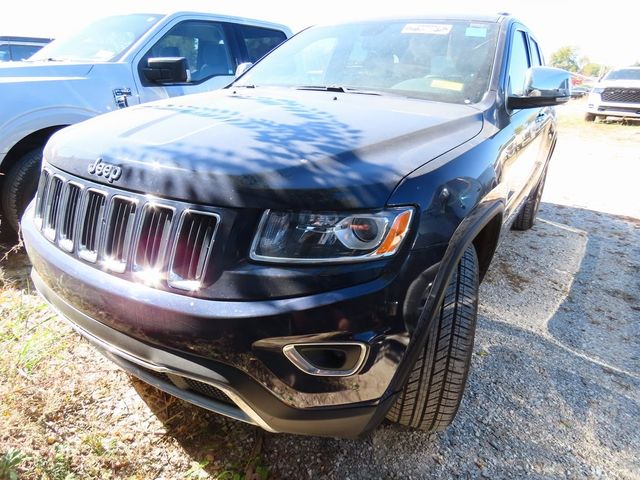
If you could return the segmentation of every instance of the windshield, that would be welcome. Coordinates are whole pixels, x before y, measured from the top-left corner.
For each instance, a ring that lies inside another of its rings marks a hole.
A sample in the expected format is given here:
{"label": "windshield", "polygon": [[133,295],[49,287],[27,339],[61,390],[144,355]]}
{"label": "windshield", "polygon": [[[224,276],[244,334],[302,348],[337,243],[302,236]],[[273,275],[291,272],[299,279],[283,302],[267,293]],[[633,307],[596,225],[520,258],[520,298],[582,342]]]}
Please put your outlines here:
{"label": "windshield", "polygon": [[114,60],[125,51],[146,32],[161,19],[162,15],[142,14],[134,14],[103,18],[90,24],[78,33],[69,37],[54,41],[32,56],[29,60],[72,61],[107,62]]}
{"label": "windshield", "polygon": [[496,47],[498,26],[494,23],[459,21],[413,20],[409,21],[393,21],[370,22],[312,28],[302,32],[272,52],[240,79],[234,86],[270,86],[327,88],[360,91],[364,93],[391,93],[437,101],[456,103],[474,103],[479,101],[487,90]]}
{"label": "windshield", "polygon": [[625,69],[615,70],[608,73],[605,78],[607,80],[640,80],[640,68],[638,69]]}

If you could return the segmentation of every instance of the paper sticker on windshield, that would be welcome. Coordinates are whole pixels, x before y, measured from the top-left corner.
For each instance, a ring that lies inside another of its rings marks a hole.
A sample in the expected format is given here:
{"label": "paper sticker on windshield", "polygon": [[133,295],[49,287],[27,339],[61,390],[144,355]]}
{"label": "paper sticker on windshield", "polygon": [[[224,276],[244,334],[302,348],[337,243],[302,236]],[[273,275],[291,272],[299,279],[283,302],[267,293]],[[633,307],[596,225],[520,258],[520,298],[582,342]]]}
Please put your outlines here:
{"label": "paper sticker on windshield", "polygon": [[476,27],[472,26],[467,28],[466,27],[465,36],[470,37],[476,37],[485,38],[487,35],[487,28],[485,27]]}
{"label": "paper sticker on windshield", "polygon": [[447,90],[458,91],[458,92],[462,91],[464,87],[463,83],[439,79],[435,79],[431,81],[430,86],[434,88],[446,89]]}
{"label": "paper sticker on windshield", "polygon": [[453,25],[441,24],[422,24],[412,23],[405,25],[401,32],[403,34],[424,34],[447,35],[451,30]]}

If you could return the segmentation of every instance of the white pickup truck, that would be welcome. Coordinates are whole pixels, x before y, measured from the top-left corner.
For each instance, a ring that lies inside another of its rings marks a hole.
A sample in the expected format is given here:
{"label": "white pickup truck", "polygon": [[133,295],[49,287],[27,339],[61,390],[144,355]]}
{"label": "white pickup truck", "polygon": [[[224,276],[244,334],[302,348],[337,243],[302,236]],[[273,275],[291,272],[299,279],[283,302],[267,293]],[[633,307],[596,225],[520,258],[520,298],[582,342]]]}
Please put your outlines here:
{"label": "white pickup truck", "polygon": [[0,65],[0,199],[4,222],[17,231],[19,218],[36,191],[43,147],[53,133],[60,129],[103,113],[136,104],[224,87],[234,79],[237,67],[244,63],[253,63],[291,35],[291,30],[283,25],[248,19],[203,13],[181,12],[168,15],[154,14],[133,14],[104,18],[91,24],[75,35],[52,42],[25,62],[11,62]]}

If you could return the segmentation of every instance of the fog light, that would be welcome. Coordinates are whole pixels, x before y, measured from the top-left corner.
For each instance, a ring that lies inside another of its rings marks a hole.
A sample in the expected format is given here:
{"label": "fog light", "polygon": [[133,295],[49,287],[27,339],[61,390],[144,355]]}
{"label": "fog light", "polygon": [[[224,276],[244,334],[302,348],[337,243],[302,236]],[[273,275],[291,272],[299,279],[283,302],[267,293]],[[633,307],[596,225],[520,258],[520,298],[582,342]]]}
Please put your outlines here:
{"label": "fog light", "polygon": [[366,344],[358,342],[351,342],[329,343],[310,343],[290,344],[283,347],[283,353],[297,368],[308,374],[316,376],[348,376],[356,374],[362,367],[366,359],[368,349]]}

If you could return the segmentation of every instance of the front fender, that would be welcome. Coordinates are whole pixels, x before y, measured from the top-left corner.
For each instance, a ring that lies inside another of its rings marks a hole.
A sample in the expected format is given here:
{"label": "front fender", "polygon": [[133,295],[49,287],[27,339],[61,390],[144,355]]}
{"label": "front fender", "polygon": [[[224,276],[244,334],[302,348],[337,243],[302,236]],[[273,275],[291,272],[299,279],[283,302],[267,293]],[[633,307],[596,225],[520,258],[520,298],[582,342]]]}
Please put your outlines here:
{"label": "front fender", "polygon": [[77,107],[58,107],[52,106],[29,111],[11,118],[0,127],[0,165],[8,152],[19,142],[31,134],[47,128],[65,126],[77,123],[93,117],[100,113],[100,112],[87,108]]}

